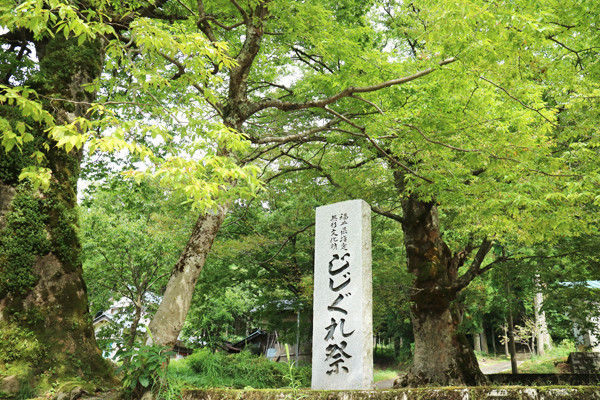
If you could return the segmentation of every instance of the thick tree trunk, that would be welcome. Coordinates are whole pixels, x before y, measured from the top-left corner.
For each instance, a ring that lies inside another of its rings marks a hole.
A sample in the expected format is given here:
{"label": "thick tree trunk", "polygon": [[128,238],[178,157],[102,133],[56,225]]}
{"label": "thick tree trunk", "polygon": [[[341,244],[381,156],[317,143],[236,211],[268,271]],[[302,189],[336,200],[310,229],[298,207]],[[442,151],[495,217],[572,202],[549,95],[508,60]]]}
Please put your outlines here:
{"label": "thick tree trunk", "polygon": [[149,326],[152,336],[152,341],[157,344],[168,346],[174,345],[186,319],[193,295],[194,288],[220,227],[224,220],[228,210],[228,205],[218,206],[216,213],[207,212],[199,217],[184,251],[174,268],[159,308]]}
{"label": "thick tree trunk", "polygon": [[[45,379],[49,381],[77,376],[111,383],[114,379],[111,369],[103,358],[96,342],[87,303],[86,287],[82,275],[76,194],[81,154],[73,150],[68,154],[47,138],[44,128],[21,116],[16,108],[5,105],[0,107],[0,114],[14,124],[23,120],[32,127],[35,140],[23,147],[22,152],[15,148],[7,154],[0,145],[0,344],[0,368],[10,374],[15,373],[27,379]],[[66,41],[58,35],[55,39],[35,43],[39,62],[39,71],[30,84],[40,94],[69,100],[89,102],[94,100],[95,94],[86,91],[83,87],[99,75],[102,64],[102,49],[99,43],[89,42],[77,47],[76,39]],[[52,178],[49,190],[34,190],[31,185],[18,179],[21,169],[33,163],[29,155],[35,150],[43,151],[46,157],[45,166],[52,170]],[[59,125],[86,114],[85,105],[59,102],[47,107]],[[43,143],[49,144],[49,150],[44,150]],[[43,371],[52,371],[41,376]]]}
{"label": "thick tree trunk", "polygon": [[431,384],[448,385],[477,385],[486,381],[479,368],[477,360],[464,334],[456,332],[457,323],[450,308],[438,313],[421,312],[417,307],[413,307],[412,319],[415,338],[415,351],[408,384],[412,386],[418,386]]}
{"label": "thick tree trunk", "polygon": [[[433,201],[428,203],[418,200],[413,195],[405,196],[402,201],[404,238],[408,261],[408,270],[415,276],[411,296],[411,314],[415,339],[415,352],[412,367],[408,377],[408,385],[415,386],[425,384],[454,385],[478,385],[486,380],[480,370],[475,355],[464,334],[458,331],[459,316],[454,303],[457,292],[451,288],[451,284],[456,281],[458,268],[461,264],[458,257],[453,257],[450,250],[441,237],[437,208]],[[396,185],[401,193],[403,189],[403,174],[396,174]]]}

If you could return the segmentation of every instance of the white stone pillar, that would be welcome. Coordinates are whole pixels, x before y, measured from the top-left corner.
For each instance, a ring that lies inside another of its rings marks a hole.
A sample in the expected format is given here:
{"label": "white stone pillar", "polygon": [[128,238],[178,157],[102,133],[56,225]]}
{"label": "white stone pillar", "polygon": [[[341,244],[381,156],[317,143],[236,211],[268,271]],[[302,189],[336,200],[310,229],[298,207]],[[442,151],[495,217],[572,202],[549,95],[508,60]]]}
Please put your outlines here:
{"label": "white stone pillar", "polygon": [[373,386],[372,285],[371,252],[371,211],[369,205],[362,200],[353,200],[320,207],[316,209],[313,333],[312,372],[312,389],[337,390],[370,390]]}

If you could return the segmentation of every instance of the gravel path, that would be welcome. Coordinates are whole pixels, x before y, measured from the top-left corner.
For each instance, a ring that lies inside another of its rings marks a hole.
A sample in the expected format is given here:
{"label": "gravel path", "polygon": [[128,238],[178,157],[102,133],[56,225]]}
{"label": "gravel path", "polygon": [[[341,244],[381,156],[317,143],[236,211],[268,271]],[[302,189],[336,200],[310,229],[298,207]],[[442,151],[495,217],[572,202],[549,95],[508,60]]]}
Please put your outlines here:
{"label": "gravel path", "polygon": [[[486,375],[492,374],[499,373],[503,371],[511,369],[511,362],[509,359],[508,361],[504,361],[486,366],[480,366],[482,373]],[[517,366],[521,365],[525,361],[529,359],[529,357],[527,354],[517,353]]]}

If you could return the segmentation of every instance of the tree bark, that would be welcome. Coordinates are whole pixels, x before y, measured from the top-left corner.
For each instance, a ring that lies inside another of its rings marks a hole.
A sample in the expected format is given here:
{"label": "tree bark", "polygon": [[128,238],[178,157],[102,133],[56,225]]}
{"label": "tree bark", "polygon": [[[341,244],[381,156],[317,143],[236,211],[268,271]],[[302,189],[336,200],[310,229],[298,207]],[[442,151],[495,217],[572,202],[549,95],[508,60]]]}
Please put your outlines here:
{"label": "tree bark", "polygon": [[[434,201],[428,202],[419,201],[413,194],[405,196],[402,201],[403,215],[402,225],[409,272],[414,275],[413,288],[410,298],[411,302],[411,316],[415,339],[415,352],[407,383],[411,386],[417,386],[425,384],[454,385],[478,385],[486,380],[481,372],[475,355],[464,334],[458,331],[459,317],[455,303],[457,291],[452,288],[452,283],[456,282],[458,269],[464,259],[453,255],[441,236],[437,207]],[[403,193],[403,174],[395,173],[395,179],[398,190]]]}
{"label": "tree bark", "polygon": [[193,295],[193,290],[218,232],[224,220],[228,210],[228,205],[220,205],[215,213],[207,212],[199,217],[185,248],[173,270],[161,303],[149,326],[152,336],[151,341],[157,344],[167,346],[174,346],[187,316]]}
{"label": "tree bark", "polygon": [[[127,350],[131,350],[134,346],[140,319],[141,319],[142,309],[142,297],[138,292],[137,301],[133,302],[135,309],[135,314],[134,318],[130,327],[129,336],[126,346]],[[127,362],[130,360],[124,360]]]}
{"label": "tree bark", "polygon": [[550,350],[553,348],[552,344],[552,340],[550,334],[546,331],[544,334],[544,343],[546,347]]}
{"label": "tree bark", "polygon": [[507,326],[507,322],[505,320],[505,325],[503,326],[502,327],[504,334],[504,340],[505,354],[506,358],[510,358],[509,343],[508,330]]}
{"label": "tree bark", "polygon": [[481,340],[481,344],[482,352],[485,354],[489,354],[489,350],[487,340],[486,332],[484,323],[482,322],[481,330],[481,334],[480,336]]}
{"label": "tree bark", "polygon": [[474,347],[474,351],[482,352],[481,342],[481,338],[480,334],[476,333],[474,335],[473,333]]}
{"label": "tree bark", "polygon": [[545,347],[551,348],[550,337],[548,333],[547,325],[546,321],[545,314],[542,310],[543,302],[543,295],[539,283],[539,278],[537,275],[535,284],[536,290],[534,297],[534,312],[536,327],[536,334],[538,350],[538,355],[545,355]]}
{"label": "tree bark", "polygon": [[493,325],[490,325],[491,333],[492,342],[494,354],[496,355],[498,354],[497,350],[496,345],[495,333]]}
{"label": "tree bark", "polygon": [[[115,382],[112,370],[103,358],[96,342],[87,303],[87,289],[82,277],[76,192],[81,158],[81,153],[74,150],[69,153],[55,147],[56,143],[49,139],[43,127],[23,117],[17,109],[10,105],[1,105],[0,114],[13,125],[22,120],[32,127],[33,141],[23,146],[22,152],[16,149],[6,153],[0,145],[0,340],[0,364],[4,370],[10,360],[9,375],[13,366],[21,366],[16,373],[28,379],[45,371],[54,371],[36,379],[59,380],[76,376],[108,382]],[[103,61],[103,49],[100,43],[87,41],[78,47],[76,39],[66,40],[57,35],[52,39],[34,42],[38,59],[39,70],[32,81],[26,83],[42,95],[81,102],[93,102],[97,94],[85,90],[84,85],[91,83],[100,73]],[[49,190],[34,190],[31,185],[18,179],[21,169],[33,163],[30,156],[34,150],[42,151],[46,158],[44,166],[53,171]],[[86,115],[86,106],[77,103],[59,102],[45,105],[58,124],[70,123],[77,117]],[[3,350],[10,347],[14,350],[8,358]]]}
{"label": "tree bark", "polygon": [[518,374],[518,369],[516,355],[516,350],[514,336],[514,329],[512,309],[509,303],[508,314],[508,332],[509,346],[511,362],[511,366],[512,374]]}

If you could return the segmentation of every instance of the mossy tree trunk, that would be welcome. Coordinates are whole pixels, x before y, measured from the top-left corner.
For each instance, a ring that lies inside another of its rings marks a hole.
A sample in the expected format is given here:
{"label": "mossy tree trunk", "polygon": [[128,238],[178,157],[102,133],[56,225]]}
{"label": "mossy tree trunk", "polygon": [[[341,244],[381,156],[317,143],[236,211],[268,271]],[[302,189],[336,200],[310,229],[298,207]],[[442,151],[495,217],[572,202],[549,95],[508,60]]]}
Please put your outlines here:
{"label": "mossy tree trunk", "polygon": [[476,357],[465,335],[458,330],[459,316],[456,300],[458,292],[463,288],[477,275],[482,272],[479,267],[491,247],[490,243],[484,240],[467,274],[459,277],[458,270],[464,263],[468,255],[474,248],[470,245],[453,255],[442,237],[436,200],[423,201],[413,194],[404,193],[404,174],[396,171],[395,178],[398,191],[404,194],[402,202],[403,215],[402,224],[409,272],[414,275],[411,297],[411,315],[415,340],[415,350],[413,364],[407,382],[410,386],[419,386],[428,384],[451,385],[477,385],[483,383],[485,379],[479,368]]}
{"label": "mossy tree trunk", "polygon": [[[81,153],[74,150],[67,154],[63,149],[58,149],[41,127],[21,116],[16,108],[6,104],[0,108],[1,115],[13,124],[23,119],[33,129],[34,141],[26,144],[21,151],[14,149],[7,153],[0,147],[0,343],[0,367],[25,378],[41,377],[47,381],[76,377],[112,382],[114,378],[111,368],[102,357],[95,339],[82,272],[76,195]],[[99,75],[103,60],[103,51],[100,42],[86,42],[78,47],[75,39],[67,40],[57,35],[55,39],[34,42],[39,68],[24,84],[34,88],[40,95],[67,100],[48,102],[45,106],[59,124],[73,121],[76,117],[86,115],[87,103],[94,101],[96,95],[83,88]],[[21,169],[34,162],[30,157],[34,150],[42,151],[46,158],[43,165],[53,171],[49,190],[34,190],[31,185],[18,179]],[[49,144],[49,151],[42,145]]]}

